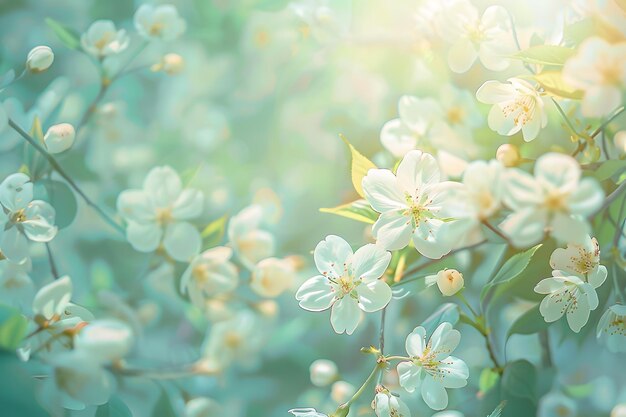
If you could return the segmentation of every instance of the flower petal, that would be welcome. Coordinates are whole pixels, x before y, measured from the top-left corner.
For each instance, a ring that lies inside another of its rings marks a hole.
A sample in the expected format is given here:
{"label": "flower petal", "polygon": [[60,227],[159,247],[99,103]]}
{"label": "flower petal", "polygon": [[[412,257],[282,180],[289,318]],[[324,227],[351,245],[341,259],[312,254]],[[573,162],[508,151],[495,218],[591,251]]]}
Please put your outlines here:
{"label": "flower petal", "polygon": [[391,210],[397,210],[406,208],[405,197],[400,189],[396,178],[390,170],[384,169],[370,169],[362,181],[362,185],[365,196],[367,200],[373,209],[381,213]]}
{"label": "flower petal", "polygon": [[358,295],[359,305],[362,310],[366,312],[372,312],[377,311],[385,307],[391,299],[392,295],[392,291],[388,284],[381,280],[377,280],[367,283],[363,283],[357,287],[356,291]]}
{"label": "flower petal", "polygon": [[374,244],[367,244],[358,249],[354,254],[352,258],[352,269],[355,279],[362,279],[367,282],[368,281],[376,280],[381,277],[389,265],[391,258],[390,252],[384,250],[382,246]]}
{"label": "flower petal", "polygon": [[357,327],[361,317],[361,311],[356,300],[348,295],[346,295],[333,304],[331,312],[331,324],[335,332],[339,334],[344,333],[351,335]]}
{"label": "flower petal", "polygon": [[333,303],[335,299],[335,294],[332,286],[327,278],[321,275],[317,275],[305,281],[297,291],[295,296],[298,301],[301,308],[311,311],[322,311],[328,309]]}
{"label": "flower petal", "polygon": [[422,398],[429,407],[434,410],[442,410],[448,406],[448,395],[442,383],[434,379],[431,375],[427,374],[422,382],[421,389]]}
{"label": "flower petal", "polygon": [[200,252],[202,241],[200,234],[195,226],[186,222],[178,222],[167,225],[163,239],[163,244],[167,253],[175,260],[183,262],[188,262],[196,255]]}
{"label": "flower petal", "polygon": [[391,250],[398,250],[407,246],[413,233],[413,229],[409,217],[405,216],[401,210],[394,210],[382,213],[373,226],[372,231],[373,236],[377,239],[377,243],[386,249]]}
{"label": "flower petal", "polygon": [[400,386],[410,393],[414,392],[420,385],[421,368],[413,363],[404,361],[406,362],[401,362],[397,365],[397,369],[399,381]]}
{"label": "flower petal", "polygon": [[335,235],[329,235],[323,240],[319,242],[314,251],[314,259],[317,268],[320,273],[333,277],[340,277],[343,273],[344,269],[353,254],[351,247],[343,238]]}

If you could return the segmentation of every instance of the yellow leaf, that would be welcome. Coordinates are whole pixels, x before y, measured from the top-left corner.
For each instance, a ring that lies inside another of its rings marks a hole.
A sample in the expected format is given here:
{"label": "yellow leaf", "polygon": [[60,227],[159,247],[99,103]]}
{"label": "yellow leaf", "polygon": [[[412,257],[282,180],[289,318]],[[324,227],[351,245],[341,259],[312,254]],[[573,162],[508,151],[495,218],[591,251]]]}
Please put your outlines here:
{"label": "yellow leaf", "polygon": [[362,180],[370,169],[378,167],[354,148],[345,137],[344,135],[340,134],[340,138],[344,141],[349,148],[352,157],[351,168],[352,183],[356,191],[361,197],[365,197],[361,184]]}
{"label": "yellow leaf", "polygon": [[547,93],[558,97],[574,99],[581,99],[583,96],[583,92],[572,87],[563,80],[561,72],[557,71],[545,71],[534,76],[534,78],[544,89]]}
{"label": "yellow leaf", "polygon": [[362,222],[372,224],[375,222],[378,217],[378,213],[373,210],[365,200],[360,199],[353,202],[330,208],[319,208],[320,212],[335,214],[341,216]]}
{"label": "yellow leaf", "polygon": [[44,144],[44,136],[40,120],[38,116],[35,116],[31,129],[30,134],[33,138],[37,139],[41,144]]}
{"label": "yellow leaf", "polygon": [[203,249],[209,248],[219,244],[224,235],[227,218],[226,214],[208,224],[202,231],[201,236],[204,242]]}

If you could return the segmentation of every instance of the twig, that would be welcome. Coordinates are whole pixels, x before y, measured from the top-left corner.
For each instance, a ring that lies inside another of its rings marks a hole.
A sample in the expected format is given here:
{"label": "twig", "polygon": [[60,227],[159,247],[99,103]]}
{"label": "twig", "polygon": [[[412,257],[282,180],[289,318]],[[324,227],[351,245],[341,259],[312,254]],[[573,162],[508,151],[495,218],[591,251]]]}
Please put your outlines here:
{"label": "twig", "polygon": [[592,213],[590,217],[592,217],[596,215],[604,210],[610,206],[625,189],[626,191],[626,181],[623,181],[612,193],[608,195],[601,207],[593,213]]}
{"label": "twig", "polygon": [[[406,276],[413,274],[420,271],[449,257],[464,251],[473,249],[487,242],[487,240],[483,240],[483,241],[470,245],[453,250],[439,259],[430,259],[427,261],[408,270],[403,274]],[[405,281],[402,280],[397,283],[392,286],[402,285]],[[406,281],[407,282],[411,282],[409,280]]]}
{"label": "twig", "polygon": [[503,239],[506,243],[510,245],[510,240],[500,229],[495,226],[491,225],[486,219],[482,223],[497,235]]}
{"label": "twig", "polygon": [[58,268],[57,270],[56,264],[54,260],[50,245],[50,242],[46,242],[45,244],[47,252],[50,268],[52,274],[55,280],[59,278]]}
{"label": "twig", "polygon": [[11,119],[9,119],[9,125],[36,149],[48,162],[57,173],[66,180],[69,185],[78,193],[87,204],[99,214],[101,218],[105,221],[121,234],[125,235],[125,231],[124,228],[108,215],[83,192],[69,175],[65,171],[56,160],[53,156],[52,156],[34,139]]}

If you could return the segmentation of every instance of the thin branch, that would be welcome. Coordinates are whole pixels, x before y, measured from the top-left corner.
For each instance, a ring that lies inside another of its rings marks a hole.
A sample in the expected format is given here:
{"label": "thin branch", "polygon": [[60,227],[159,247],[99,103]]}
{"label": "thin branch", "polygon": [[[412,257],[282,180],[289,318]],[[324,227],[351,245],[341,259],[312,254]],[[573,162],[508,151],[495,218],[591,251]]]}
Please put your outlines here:
{"label": "thin branch", "polygon": [[590,136],[591,138],[595,138],[601,131],[618,116],[622,113],[623,113],[626,108],[625,106],[621,106],[605,121],[597,128],[592,132]]}
{"label": "thin branch", "polygon": [[601,207],[593,213],[590,217],[593,217],[607,208],[615,201],[624,190],[626,190],[626,181],[623,181],[612,193],[608,195]]}
{"label": "thin branch", "polygon": [[51,166],[61,177],[65,179],[70,186],[76,191],[87,204],[99,214],[101,218],[105,221],[121,234],[125,235],[125,229],[107,214],[85,194],[65,171],[53,156],[48,153],[47,150],[11,119],[9,119],[9,125],[36,149],[48,162]]}
{"label": "thin branch", "polygon": [[46,242],[45,244],[51,272],[55,280],[59,278],[58,268],[57,270],[56,264],[54,260],[50,245],[50,242]]}
{"label": "thin branch", "polygon": [[501,238],[508,244],[510,245],[510,240],[498,227],[494,226],[486,220],[485,219],[482,223],[488,228]]}
{"label": "thin branch", "polygon": [[[482,245],[488,241],[484,240],[477,243],[463,247],[453,250],[441,258],[437,259],[430,259],[427,261],[408,270],[403,274],[406,276],[413,274],[420,271],[449,257],[464,251],[472,249]],[[392,286],[395,286],[401,285],[406,281],[400,281]],[[409,280],[405,282],[410,282]]]}

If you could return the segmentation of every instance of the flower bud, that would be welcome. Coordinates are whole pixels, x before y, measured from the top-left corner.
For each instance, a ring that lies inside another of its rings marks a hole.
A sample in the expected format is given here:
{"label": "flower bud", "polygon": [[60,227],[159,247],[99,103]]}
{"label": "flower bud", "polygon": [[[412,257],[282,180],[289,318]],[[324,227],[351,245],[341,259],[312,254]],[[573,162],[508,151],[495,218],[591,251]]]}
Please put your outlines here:
{"label": "flower bud", "polygon": [[336,365],[333,361],[322,359],[320,359],[313,362],[310,367],[310,377],[311,381],[315,386],[322,387],[326,386],[330,384],[336,379],[338,374],[338,370]]}
{"label": "flower bud", "polygon": [[610,417],[626,417],[626,403],[622,403],[617,405],[613,408],[611,412]]}
{"label": "flower bud", "polygon": [[103,360],[109,360],[114,361],[123,358],[128,352],[132,346],[133,342],[133,333],[129,326],[122,322],[110,319],[95,320],[82,329],[74,340],[74,345],[75,349],[89,353],[92,357]]}
{"label": "flower bud", "polygon": [[54,54],[50,47],[46,46],[37,46],[30,51],[27,56],[26,65],[27,70],[34,73],[42,72],[47,70],[52,64],[54,60]]}
{"label": "flower bud", "polygon": [[338,404],[341,404],[346,402],[354,395],[356,391],[355,387],[351,384],[345,381],[336,381],[331,388],[331,397],[334,402]]}
{"label": "flower bud", "polygon": [[454,269],[444,269],[437,274],[437,285],[439,289],[444,296],[451,296],[457,293],[464,285],[464,280],[462,274],[458,271]]}
{"label": "flower bud", "polygon": [[615,134],[613,139],[616,149],[620,155],[626,155],[626,130],[621,130],[623,131],[620,131]]}
{"label": "flower bud", "polygon": [[183,70],[185,63],[183,58],[179,55],[174,53],[169,53],[171,54],[166,54],[163,58],[163,70],[169,75],[175,75],[179,73]]}
{"label": "flower bud", "polygon": [[519,150],[516,145],[508,144],[502,144],[497,150],[496,155],[496,159],[500,162],[506,167],[511,167],[515,166],[519,164],[521,159],[520,155]]}
{"label": "flower bud", "polygon": [[260,261],[255,267],[252,273],[250,285],[251,289],[262,297],[276,297],[285,291],[292,285],[294,278],[294,270],[291,261],[274,258],[267,258]]}
{"label": "flower bud", "polygon": [[54,125],[49,128],[44,137],[44,142],[49,152],[53,154],[62,152],[68,149],[73,145],[75,137],[75,129],[70,123],[62,123],[60,124]]}

